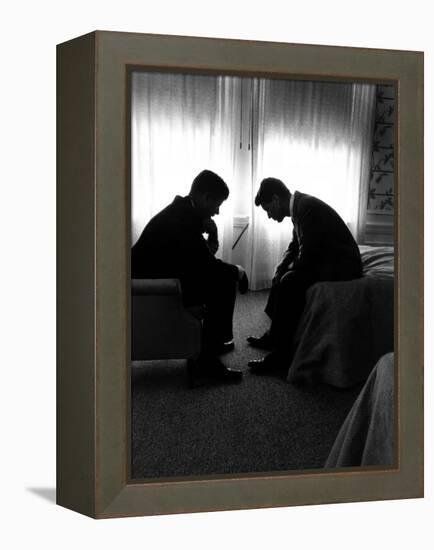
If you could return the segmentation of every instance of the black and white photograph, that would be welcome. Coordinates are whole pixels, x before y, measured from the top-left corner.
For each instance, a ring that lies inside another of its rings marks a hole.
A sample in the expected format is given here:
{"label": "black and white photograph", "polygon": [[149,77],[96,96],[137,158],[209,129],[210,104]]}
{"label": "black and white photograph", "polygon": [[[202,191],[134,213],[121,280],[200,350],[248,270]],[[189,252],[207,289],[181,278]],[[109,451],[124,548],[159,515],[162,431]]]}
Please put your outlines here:
{"label": "black and white photograph", "polygon": [[397,447],[394,345],[395,200],[396,87],[394,83],[329,79],[320,80],[156,70],[134,67],[129,74],[129,118],[131,239],[130,477],[133,481],[228,475],[258,475],[294,472],[320,472],[341,468],[396,468]]}

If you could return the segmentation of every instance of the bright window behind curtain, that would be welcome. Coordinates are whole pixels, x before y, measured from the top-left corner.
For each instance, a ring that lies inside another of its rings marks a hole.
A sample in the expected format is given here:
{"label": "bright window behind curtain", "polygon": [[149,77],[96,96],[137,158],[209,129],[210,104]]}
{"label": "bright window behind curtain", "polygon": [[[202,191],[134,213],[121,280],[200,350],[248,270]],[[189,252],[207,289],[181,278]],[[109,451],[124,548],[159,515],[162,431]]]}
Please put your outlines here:
{"label": "bright window behind curtain", "polygon": [[[254,160],[253,195],[263,177],[278,177],[293,191],[297,190],[316,196],[331,205],[348,224],[356,238],[360,237],[366,205],[367,180],[372,138],[372,120],[375,86],[362,84],[294,81],[259,79],[255,84],[255,98],[257,106],[256,127],[257,138]],[[289,243],[292,227],[287,218],[280,224],[270,221],[262,209],[252,208],[253,228],[251,239],[251,283],[253,288],[268,288],[273,274],[275,265]]]}
{"label": "bright window behind curtain", "polygon": [[362,236],[366,209],[375,85],[300,81],[144,72],[135,72],[132,81],[132,240],[133,244],[150,218],[171,202],[177,194],[188,194],[193,178],[203,169],[215,170],[226,181],[231,191],[229,199],[223,203],[220,215],[215,218],[219,229],[220,249],[218,255],[227,261],[232,259],[233,215],[250,216],[246,265],[252,289],[269,288],[275,265],[291,237],[291,222],[286,218],[281,224],[268,220],[264,212],[252,205],[262,177],[272,176],[282,179],[289,188],[312,194],[324,200],[336,209],[349,225],[357,239]]}
{"label": "bright window behind curtain", "polygon": [[[204,169],[213,170],[225,180],[233,192],[235,142],[239,143],[239,118],[237,114],[240,97],[240,79],[232,77],[135,72],[132,81],[132,244],[136,241],[147,222],[157,213],[171,202],[177,194],[186,195],[195,176]],[[230,246],[223,245],[232,241],[232,193],[221,209],[221,214],[215,218],[218,225],[222,256],[224,250],[230,250]]]}

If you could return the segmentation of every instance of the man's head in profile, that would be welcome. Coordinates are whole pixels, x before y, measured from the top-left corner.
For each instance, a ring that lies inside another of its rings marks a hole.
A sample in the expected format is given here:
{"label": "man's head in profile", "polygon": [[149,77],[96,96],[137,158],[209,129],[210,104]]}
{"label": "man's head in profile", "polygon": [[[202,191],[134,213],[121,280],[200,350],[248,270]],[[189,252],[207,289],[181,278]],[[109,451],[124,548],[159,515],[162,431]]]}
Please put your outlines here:
{"label": "man's head in profile", "polygon": [[289,207],[291,195],[290,191],[282,181],[276,178],[269,177],[262,180],[261,184],[255,199],[255,206],[261,206],[267,212],[268,217],[280,223],[286,217],[290,215]]}
{"label": "man's head in profile", "polygon": [[200,217],[206,219],[218,214],[221,204],[229,197],[229,189],[223,179],[215,173],[209,170],[203,170],[194,179],[190,190],[189,195],[193,205]]}

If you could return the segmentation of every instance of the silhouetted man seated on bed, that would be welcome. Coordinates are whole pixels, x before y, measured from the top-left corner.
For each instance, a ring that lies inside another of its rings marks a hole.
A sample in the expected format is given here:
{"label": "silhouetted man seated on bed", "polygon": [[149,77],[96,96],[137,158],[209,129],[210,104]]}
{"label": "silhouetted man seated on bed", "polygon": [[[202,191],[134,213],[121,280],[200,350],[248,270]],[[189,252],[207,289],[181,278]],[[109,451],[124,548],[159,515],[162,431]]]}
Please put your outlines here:
{"label": "silhouetted man seated on bed", "polygon": [[288,369],[293,352],[293,338],[305,305],[306,290],[317,281],[339,281],[355,279],[361,276],[362,270],[361,258],[358,246],[344,221],[329,205],[314,197],[297,191],[293,195],[281,180],[274,178],[267,178],[262,181],[255,199],[255,205],[260,206],[267,212],[268,217],[280,223],[287,217],[292,218],[293,228],[292,240],[276,268],[267,304],[265,310],[271,320],[270,329],[260,337],[251,336],[246,339],[254,347],[271,350],[263,359],[248,362],[253,373],[262,374],[282,369]]}
{"label": "silhouetted man seated on bed", "polygon": [[247,292],[248,282],[246,274],[242,267],[223,262],[215,257],[219,245],[216,225],[212,219],[229,195],[229,190],[223,179],[213,172],[204,169],[194,180],[189,193],[186,197],[176,196],[173,202],[152,218],[143,231],[139,239],[132,249],[131,264],[132,278],[176,278],[180,280],[185,306],[204,305],[204,317],[202,351],[197,364],[198,372],[225,380],[239,380],[242,376],[242,371],[228,368],[218,359],[218,355],[234,347],[232,327],[237,285],[242,293]]}

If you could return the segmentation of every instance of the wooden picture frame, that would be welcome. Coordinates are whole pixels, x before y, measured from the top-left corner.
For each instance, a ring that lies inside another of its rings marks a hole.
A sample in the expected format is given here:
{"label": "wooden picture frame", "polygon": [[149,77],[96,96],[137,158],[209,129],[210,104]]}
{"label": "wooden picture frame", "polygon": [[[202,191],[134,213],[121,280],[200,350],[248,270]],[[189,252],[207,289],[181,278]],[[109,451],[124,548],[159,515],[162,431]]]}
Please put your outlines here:
{"label": "wooden picture frame", "polygon": [[[419,497],[423,496],[423,53],[416,52],[244,41],[97,31],[58,45],[58,169],[58,342],[57,379],[57,503],[94,518],[130,516]],[[395,299],[395,353],[397,399],[398,465],[393,469],[362,468],[349,471],[283,472],[276,474],[223,475],[205,479],[153,480],[142,483],[129,481],[128,408],[130,403],[127,368],[130,358],[129,325],[130,308],[129,239],[130,227],[127,144],[128,110],[127,77],[130,66],[142,66],[251,75],[279,75],[283,77],[395,83],[397,94],[397,110],[395,238],[397,245]]]}

